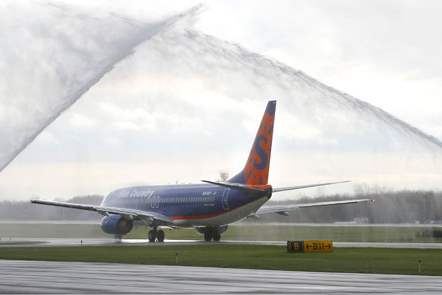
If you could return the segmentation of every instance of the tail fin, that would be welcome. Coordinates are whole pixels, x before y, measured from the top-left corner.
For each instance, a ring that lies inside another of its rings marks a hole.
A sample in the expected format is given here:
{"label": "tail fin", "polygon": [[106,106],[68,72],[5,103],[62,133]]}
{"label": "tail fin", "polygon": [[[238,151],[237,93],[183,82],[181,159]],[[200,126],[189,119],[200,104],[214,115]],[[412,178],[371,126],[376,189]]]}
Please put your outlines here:
{"label": "tail fin", "polygon": [[269,101],[268,103],[262,119],[246,164],[242,171],[235,176],[228,180],[228,182],[252,185],[266,185],[268,182],[269,167],[270,161],[275,113],[276,105],[276,101]]}

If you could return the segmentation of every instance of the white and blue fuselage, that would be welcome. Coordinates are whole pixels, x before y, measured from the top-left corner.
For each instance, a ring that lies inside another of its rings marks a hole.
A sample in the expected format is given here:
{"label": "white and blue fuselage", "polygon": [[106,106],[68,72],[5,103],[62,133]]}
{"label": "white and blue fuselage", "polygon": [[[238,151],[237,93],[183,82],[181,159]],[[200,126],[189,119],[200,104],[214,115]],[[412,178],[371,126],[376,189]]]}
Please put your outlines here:
{"label": "white and blue fuselage", "polygon": [[228,224],[242,219],[254,212],[266,202],[271,196],[271,190],[263,192],[251,192],[231,189],[209,184],[199,184],[191,185],[188,184],[184,185],[174,185],[142,186],[119,189],[110,193],[103,201],[101,206],[106,207],[114,207],[144,211],[148,213],[156,213],[166,217],[173,222],[174,225],[182,227],[207,226],[219,226]]}

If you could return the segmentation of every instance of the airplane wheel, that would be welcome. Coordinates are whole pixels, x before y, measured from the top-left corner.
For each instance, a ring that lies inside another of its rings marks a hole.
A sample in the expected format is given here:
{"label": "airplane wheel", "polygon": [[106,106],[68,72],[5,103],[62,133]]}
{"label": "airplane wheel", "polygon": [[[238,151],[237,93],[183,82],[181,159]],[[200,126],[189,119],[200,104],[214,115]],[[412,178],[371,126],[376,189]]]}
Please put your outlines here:
{"label": "airplane wheel", "polygon": [[204,234],[204,239],[206,242],[210,242],[212,239],[212,232],[210,231],[206,231]]}
{"label": "airplane wheel", "polygon": [[157,241],[160,242],[164,242],[165,234],[163,230],[159,230],[157,233]]}
{"label": "airplane wheel", "polygon": [[155,230],[150,230],[148,234],[148,239],[150,243],[154,243],[157,237],[157,231]]}
{"label": "airplane wheel", "polygon": [[216,230],[213,234],[213,240],[217,242],[220,241],[221,237],[221,234],[217,231]]}

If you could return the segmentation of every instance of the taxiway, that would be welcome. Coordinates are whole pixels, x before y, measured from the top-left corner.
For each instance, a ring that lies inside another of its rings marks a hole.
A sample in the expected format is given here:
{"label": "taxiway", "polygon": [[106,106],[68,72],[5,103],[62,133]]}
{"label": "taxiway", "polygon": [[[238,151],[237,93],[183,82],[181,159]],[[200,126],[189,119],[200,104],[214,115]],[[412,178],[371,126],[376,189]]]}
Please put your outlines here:
{"label": "taxiway", "polygon": [[[0,247],[20,247],[51,246],[74,246],[97,245],[147,245],[145,246],[176,244],[191,245],[206,244],[208,243],[201,240],[167,240],[163,243],[149,243],[147,239],[124,239],[117,241],[114,239],[85,239],[63,238],[22,238],[18,239],[0,240]],[[422,249],[442,249],[442,243],[395,243],[373,242],[334,242],[333,245],[337,248],[399,248]],[[217,244],[238,244],[271,245],[286,245],[286,241],[253,241],[231,240],[223,240]]]}

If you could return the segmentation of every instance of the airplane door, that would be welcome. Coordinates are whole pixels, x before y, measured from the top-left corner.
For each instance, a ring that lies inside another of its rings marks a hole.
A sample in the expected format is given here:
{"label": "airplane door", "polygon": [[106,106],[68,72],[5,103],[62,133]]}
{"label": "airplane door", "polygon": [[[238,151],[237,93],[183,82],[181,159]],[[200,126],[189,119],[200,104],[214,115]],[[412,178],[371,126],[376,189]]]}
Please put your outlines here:
{"label": "airplane door", "polygon": [[159,197],[160,199],[159,195],[155,194],[152,194],[150,197],[150,206],[152,209],[156,209],[159,208]]}
{"label": "airplane door", "polygon": [[229,210],[229,197],[228,199],[229,195],[230,189],[226,189],[223,191],[222,200],[222,205],[224,210],[227,211]]}

